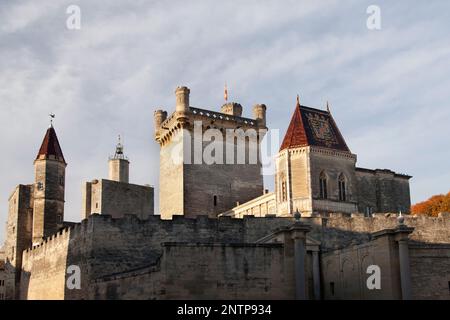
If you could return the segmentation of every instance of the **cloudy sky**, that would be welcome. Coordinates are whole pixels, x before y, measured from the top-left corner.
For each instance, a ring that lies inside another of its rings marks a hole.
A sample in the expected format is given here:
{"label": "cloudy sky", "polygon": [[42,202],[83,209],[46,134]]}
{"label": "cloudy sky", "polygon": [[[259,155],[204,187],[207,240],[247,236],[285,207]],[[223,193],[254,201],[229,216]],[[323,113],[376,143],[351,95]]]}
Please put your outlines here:
{"label": "cloudy sky", "polygon": [[[0,241],[3,241],[9,196],[15,185],[33,182],[33,162],[49,122],[47,114],[53,112],[57,115],[55,126],[67,161],[66,220],[80,221],[82,182],[107,176],[107,158],[113,153],[117,135],[124,135],[126,152],[131,160],[130,178],[133,183],[158,185],[159,148],[153,139],[153,111],[160,106],[172,112],[174,106],[174,90],[177,85],[186,85],[191,88],[191,105],[218,110],[223,102],[223,86],[227,81],[230,99],[244,105],[244,115],[250,116],[253,103],[265,103],[268,107],[268,127],[285,131],[295,104],[295,95],[300,93],[302,104],[323,109],[329,99],[333,114],[353,153],[358,154],[358,165],[371,168],[388,168],[415,176],[411,181],[412,202],[421,201],[433,194],[450,191],[450,125],[450,4],[446,1],[365,1],[131,1],[110,1],[1,0],[0,5],[0,131],[2,155],[0,170]],[[381,10],[381,30],[369,30],[366,25],[368,5],[377,4]],[[66,27],[67,7],[77,4],[81,10],[81,30],[71,30]],[[265,178],[268,188],[273,189],[272,177]]]}

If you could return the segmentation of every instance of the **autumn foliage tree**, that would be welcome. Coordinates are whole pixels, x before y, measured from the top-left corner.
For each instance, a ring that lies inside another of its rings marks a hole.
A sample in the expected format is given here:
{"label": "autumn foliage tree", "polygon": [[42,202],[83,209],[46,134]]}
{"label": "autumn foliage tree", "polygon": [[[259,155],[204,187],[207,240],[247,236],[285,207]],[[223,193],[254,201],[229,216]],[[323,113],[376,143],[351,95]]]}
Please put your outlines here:
{"label": "autumn foliage tree", "polygon": [[443,194],[439,195],[435,195],[431,197],[427,200],[416,204],[411,207],[411,213],[416,215],[420,215],[437,216],[441,212],[450,212],[450,192],[445,195]]}

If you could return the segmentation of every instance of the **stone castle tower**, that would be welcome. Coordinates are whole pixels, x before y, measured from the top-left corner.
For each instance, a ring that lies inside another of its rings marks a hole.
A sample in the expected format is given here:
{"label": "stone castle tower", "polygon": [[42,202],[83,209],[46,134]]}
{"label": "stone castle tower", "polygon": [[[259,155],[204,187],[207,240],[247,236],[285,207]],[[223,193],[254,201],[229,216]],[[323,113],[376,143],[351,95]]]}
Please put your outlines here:
{"label": "stone castle tower", "polygon": [[276,197],[278,206],[278,214],[291,214],[297,210],[307,214],[315,212],[357,212],[357,198],[355,172],[356,155],[352,154],[338,128],[328,107],[326,111],[302,106],[297,97],[297,103],[290,123],[276,159],[277,173],[275,180]]}
{"label": "stone castle tower", "polygon": [[154,214],[154,188],[148,185],[140,185],[134,184],[129,182],[130,162],[124,153],[124,146],[119,136],[114,155],[109,157],[108,165],[109,169],[108,179],[94,179],[83,184],[82,191],[82,219],[86,219],[93,214],[98,214],[109,215],[114,218],[122,218],[126,215],[135,215],[141,219],[145,219]]}
{"label": "stone castle tower", "polygon": [[33,243],[38,243],[44,238],[55,233],[59,227],[63,226],[64,216],[65,176],[66,163],[55,131],[52,124],[47,131],[34,164],[35,170],[35,180],[33,214]]}
{"label": "stone castle tower", "polygon": [[[246,202],[263,194],[263,182],[259,152],[259,145],[266,129],[266,105],[255,105],[253,109],[254,119],[242,117],[243,108],[240,104],[232,102],[224,104],[219,112],[196,108],[190,106],[190,90],[186,87],[178,87],[175,92],[176,102],[175,112],[168,117],[166,111],[160,110],[155,111],[154,117],[155,123],[155,139],[160,145],[160,214],[163,219],[169,219],[174,215],[184,215],[188,216],[207,215],[214,218],[220,213],[233,208],[238,203]],[[244,135],[245,155],[240,154],[237,139],[239,135]],[[205,154],[213,156],[213,160],[205,158]],[[249,143],[253,138],[256,143]],[[223,144],[216,142],[222,139]]]}
{"label": "stone castle tower", "polygon": [[35,173],[35,184],[23,185],[18,185],[9,197],[8,219],[6,233],[5,252],[7,275],[6,286],[6,299],[17,298],[17,289],[20,281],[20,272],[22,265],[22,252],[33,245],[41,243],[44,238],[54,234],[63,226],[64,212],[65,174],[66,163],[54,128],[51,124],[46,133],[34,163]]}

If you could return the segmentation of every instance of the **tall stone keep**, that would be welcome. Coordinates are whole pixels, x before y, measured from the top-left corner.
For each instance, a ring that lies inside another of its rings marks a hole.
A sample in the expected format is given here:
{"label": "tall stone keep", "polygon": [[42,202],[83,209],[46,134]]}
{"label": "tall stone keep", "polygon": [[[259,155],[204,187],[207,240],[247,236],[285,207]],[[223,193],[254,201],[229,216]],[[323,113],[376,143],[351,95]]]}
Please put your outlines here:
{"label": "tall stone keep", "polygon": [[114,156],[109,158],[109,180],[120,182],[129,183],[129,161],[124,155],[123,150],[123,146],[121,142],[120,135],[119,139]]}
{"label": "tall stone keep", "polygon": [[54,128],[51,124],[45,135],[44,139],[34,162],[35,174],[33,213],[33,222],[32,235],[33,243],[40,243],[42,239],[55,233],[63,225],[64,217],[65,187],[65,173],[66,163]]}
{"label": "tall stone keep", "polygon": [[227,102],[220,108],[220,112],[203,109],[190,106],[190,89],[184,86],[175,89],[175,110],[169,117],[164,110],[158,110],[154,112],[155,138],[160,145],[160,214],[163,219],[170,219],[174,215],[184,215],[191,217],[202,215],[213,217],[234,207],[238,203],[244,203],[263,194],[263,178],[261,173],[260,144],[266,129],[265,124],[265,105],[258,105],[254,110],[257,119],[246,118],[242,116],[243,107],[235,102]]}

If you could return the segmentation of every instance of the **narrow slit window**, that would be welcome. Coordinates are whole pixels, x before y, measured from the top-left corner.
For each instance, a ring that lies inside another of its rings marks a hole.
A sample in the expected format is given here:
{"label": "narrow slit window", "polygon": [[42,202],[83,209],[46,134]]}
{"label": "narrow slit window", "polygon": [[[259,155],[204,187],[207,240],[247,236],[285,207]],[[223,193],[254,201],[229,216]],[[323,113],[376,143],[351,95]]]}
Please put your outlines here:
{"label": "narrow slit window", "polygon": [[347,201],[346,188],[346,182],[345,177],[341,174],[339,177],[338,185],[339,189],[339,200],[342,201]]}
{"label": "narrow slit window", "polygon": [[324,172],[323,171],[320,175],[319,180],[319,185],[320,189],[319,196],[321,199],[327,199],[327,180],[326,176]]}

